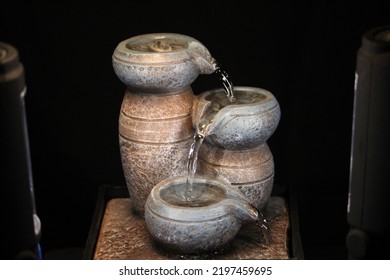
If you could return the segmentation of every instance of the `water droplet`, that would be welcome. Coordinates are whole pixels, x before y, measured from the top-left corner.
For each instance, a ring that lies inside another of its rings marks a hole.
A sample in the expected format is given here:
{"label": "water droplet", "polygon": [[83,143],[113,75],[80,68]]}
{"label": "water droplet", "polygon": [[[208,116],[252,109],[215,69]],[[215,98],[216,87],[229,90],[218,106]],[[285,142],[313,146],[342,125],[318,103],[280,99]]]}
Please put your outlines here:
{"label": "water droplet", "polygon": [[221,80],[227,96],[231,103],[234,103],[235,101],[233,84],[229,77],[228,73],[225,70],[224,71],[218,63],[216,67],[215,73],[220,76],[220,80]]}

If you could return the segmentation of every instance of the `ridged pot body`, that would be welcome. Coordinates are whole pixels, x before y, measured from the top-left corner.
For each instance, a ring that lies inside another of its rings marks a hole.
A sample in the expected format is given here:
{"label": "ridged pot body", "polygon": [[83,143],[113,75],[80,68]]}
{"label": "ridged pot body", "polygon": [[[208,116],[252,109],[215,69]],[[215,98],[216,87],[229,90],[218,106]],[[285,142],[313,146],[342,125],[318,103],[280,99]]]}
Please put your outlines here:
{"label": "ridged pot body", "polygon": [[223,89],[210,90],[203,93],[195,100],[193,110],[193,126],[198,128],[200,124],[209,122],[204,117],[213,117],[203,143],[200,149],[197,167],[200,173],[223,177],[243,192],[258,210],[264,209],[268,202],[272,191],[274,179],[274,163],[273,156],[266,141],[270,138],[279,123],[281,114],[278,102],[271,92],[260,88],[239,86],[234,88],[236,103],[226,103],[223,99],[225,93]]}
{"label": "ridged pot body", "polygon": [[208,51],[200,42],[193,38],[185,35],[172,33],[151,33],[132,37],[121,42],[117,46],[112,56],[112,63],[114,71],[120,80],[125,84],[127,89],[122,103],[119,120],[119,136],[122,165],[128,189],[136,212],[143,216],[145,201],[152,188],[164,178],[181,175],[186,172],[187,159],[194,131],[191,124],[191,117],[193,101],[193,94],[190,86],[199,74],[209,74],[214,72],[217,64]]}
{"label": "ridged pot body", "polygon": [[198,167],[199,172],[203,174],[212,174],[215,176],[223,177],[229,181],[232,185],[238,188],[259,211],[265,208],[270,198],[273,186],[274,178],[274,162],[272,154],[267,143],[265,143],[256,148],[247,150],[226,150],[204,142],[199,152]]}
{"label": "ridged pot body", "polygon": [[168,95],[142,94],[126,91],[121,108],[119,120],[119,137],[122,165],[128,190],[131,197],[135,212],[143,216],[145,202],[152,188],[163,179],[186,174],[187,159],[194,132],[191,123],[191,110],[193,99],[193,94],[190,88],[184,91]]}

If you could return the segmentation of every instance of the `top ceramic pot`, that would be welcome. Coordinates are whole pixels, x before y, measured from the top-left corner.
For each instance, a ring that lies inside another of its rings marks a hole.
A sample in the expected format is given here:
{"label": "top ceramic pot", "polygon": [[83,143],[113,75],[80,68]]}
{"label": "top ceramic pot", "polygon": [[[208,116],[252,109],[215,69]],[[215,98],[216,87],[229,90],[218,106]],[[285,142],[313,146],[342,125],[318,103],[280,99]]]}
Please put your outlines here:
{"label": "top ceramic pot", "polygon": [[209,74],[214,72],[217,67],[215,59],[211,57],[210,53],[200,42],[193,38],[182,34],[166,33],[154,33],[136,36],[120,42],[113,53],[112,60],[114,71],[119,78],[131,91],[147,93],[169,93],[181,91],[185,89],[196,79],[199,74]]}

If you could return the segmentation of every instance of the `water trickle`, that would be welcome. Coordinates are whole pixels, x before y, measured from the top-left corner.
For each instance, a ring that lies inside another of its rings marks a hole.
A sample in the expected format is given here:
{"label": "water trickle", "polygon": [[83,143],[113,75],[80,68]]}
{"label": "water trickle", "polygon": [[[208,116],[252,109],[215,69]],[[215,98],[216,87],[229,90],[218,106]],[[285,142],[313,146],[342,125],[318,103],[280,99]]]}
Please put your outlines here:
{"label": "water trickle", "polygon": [[229,100],[231,103],[235,102],[235,98],[234,93],[233,84],[229,77],[229,76],[226,71],[223,70],[219,64],[217,64],[216,68],[215,73],[220,76],[220,80],[221,80],[227,96]]}
{"label": "water trickle", "polygon": [[[193,192],[193,182],[196,171],[197,160],[199,151],[204,139],[207,135],[209,128],[213,121],[216,114],[224,107],[228,105],[227,103],[217,98],[216,100],[212,100],[210,107],[200,118],[200,123],[197,125],[192,144],[190,148],[187,165],[188,175],[187,180],[186,189],[184,193],[184,197],[186,201],[191,201],[197,198],[196,197]],[[229,75],[217,64],[216,68],[215,73],[219,75],[223,85],[225,92],[230,104],[236,101],[236,99],[234,95],[233,84],[229,78]]]}
{"label": "water trickle", "polygon": [[[231,105],[252,104],[262,102],[266,97],[265,95],[259,94],[244,90],[238,90],[233,94],[234,91],[225,89],[226,96],[222,91],[213,91],[204,98],[209,102],[206,109],[200,117],[199,121],[196,126],[193,141],[191,145],[188,157],[187,166],[188,175],[187,179],[186,190],[184,193],[184,200],[189,201],[196,198],[192,192],[193,190],[192,184],[196,172],[196,168],[199,150],[206,136],[208,135],[210,127],[218,113],[225,107]],[[231,102],[233,98],[234,103]],[[228,84],[232,86],[232,83]]]}
{"label": "water trickle", "polygon": [[[203,113],[197,125],[192,144],[190,148],[188,159],[187,167],[188,173],[188,178],[187,182],[189,186],[188,189],[188,194],[192,193],[191,192],[191,185],[193,181],[194,174],[196,173],[196,164],[199,150],[202,144],[204,139],[207,135],[210,127],[219,111],[223,108],[227,106],[233,104],[228,100],[227,100],[225,95],[221,94],[221,92],[215,92],[208,95],[205,99],[211,102],[207,109]],[[266,97],[261,95],[256,95],[250,92],[238,91],[235,98],[234,104],[250,104],[259,102]]]}
{"label": "water trickle", "polygon": [[186,190],[184,194],[184,197],[186,201],[193,201],[195,198],[193,191],[193,182],[196,171],[197,160],[198,158],[198,153],[203,142],[205,136],[204,135],[197,132],[196,131],[193,141],[191,145],[187,163],[187,167],[188,173],[187,179]]}
{"label": "water trickle", "polygon": [[264,238],[266,244],[268,245],[272,243],[272,236],[269,227],[268,223],[262,212],[259,211],[259,218],[257,222],[256,223],[262,234]]}

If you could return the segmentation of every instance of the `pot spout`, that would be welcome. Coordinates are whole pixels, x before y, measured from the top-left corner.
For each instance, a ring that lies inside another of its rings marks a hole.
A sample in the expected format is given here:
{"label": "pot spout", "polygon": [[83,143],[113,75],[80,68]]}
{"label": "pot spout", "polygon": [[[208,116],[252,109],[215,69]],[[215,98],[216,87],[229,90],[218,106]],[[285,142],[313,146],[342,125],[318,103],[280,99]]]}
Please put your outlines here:
{"label": "pot spout", "polygon": [[200,43],[201,42],[195,41],[193,41],[189,43],[188,48],[188,52],[190,57],[192,61],[197,67],[199,70],[199,74],[209,74],[213,73],[217,70],[218,66],[216,61],[211,55],[205,46]]}
{"label": "pot spout", "polygon": [[226,205],[232,209],[235,216],[240,220],[242,224],[250,223],[251,222],[258,221],[260,217],[259,216],[259,212],[238,189],[231,187],[227,192],[227,198],[225,201]]}
{"label": "pot spout", "polygon": [[250,203],[246,201],[235,201],[235,204],[233,205],[236,210],[235,215],[236,213],[237,218],[240,219],[241,223],[244,224],[257,221],[259,220],[259,214],[257,209]]}

